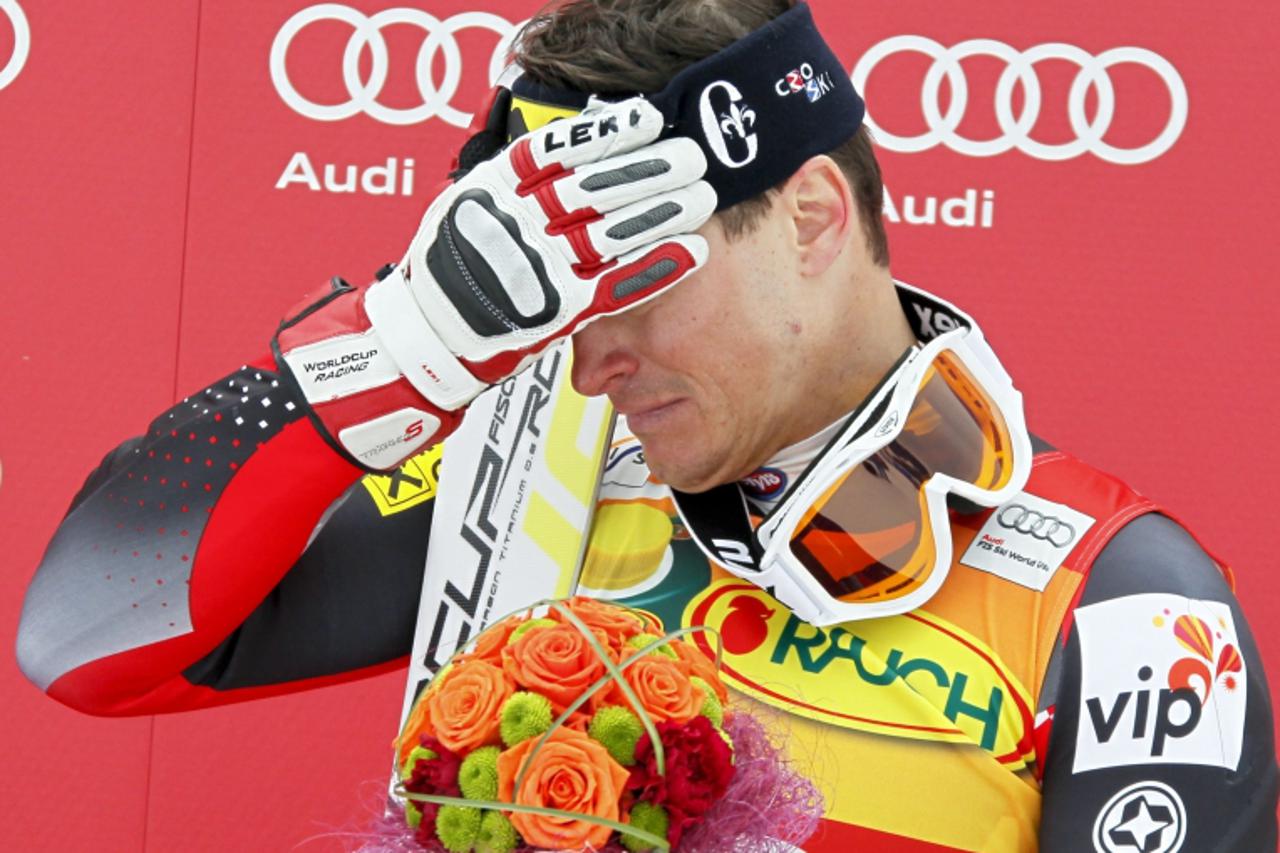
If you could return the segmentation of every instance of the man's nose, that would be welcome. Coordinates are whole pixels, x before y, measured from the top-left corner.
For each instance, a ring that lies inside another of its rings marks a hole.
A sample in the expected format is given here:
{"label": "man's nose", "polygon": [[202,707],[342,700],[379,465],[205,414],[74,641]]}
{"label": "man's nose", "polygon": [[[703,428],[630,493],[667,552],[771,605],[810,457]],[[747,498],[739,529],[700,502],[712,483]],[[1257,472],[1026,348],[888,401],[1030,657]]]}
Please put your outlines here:
{"label": "man's nose", "polygon": [[599,318],[572,335],[573,361],[571,378],[575,391],[586,396],[596,396],[609,393],[635,372],[637,365],[636,358],[625,342],[624,328],[625,324],[625,314]]}

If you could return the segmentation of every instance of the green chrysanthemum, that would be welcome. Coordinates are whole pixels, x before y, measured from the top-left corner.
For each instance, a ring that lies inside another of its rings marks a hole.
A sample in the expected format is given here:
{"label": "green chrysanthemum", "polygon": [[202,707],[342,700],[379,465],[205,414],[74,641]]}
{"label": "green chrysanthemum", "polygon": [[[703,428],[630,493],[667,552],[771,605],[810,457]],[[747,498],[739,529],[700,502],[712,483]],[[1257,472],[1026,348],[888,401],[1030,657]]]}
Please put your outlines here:
{"label": "green chrysanthemum", "polygon": [[538,736],[549,729],[553,720],[551,704],[545,696],[531,692],[521,691],[513,694],[503,705],[500,711],[500,735],[506,746],[511,747],[531,737]]}
{"label": "green chrysanthemum", "polygon": [[[632,807],[628,821],[630,825],[663,838],[667,836],[669,825],[669,818],[664,808],[640,800]],[[653,845],[636,837],[623,833],[620,838],[623,846],[634,853],[656,849]]]}
{"label": "green chrysanthemum", "polygon": [[468,853],[472,850],[479,832],[482,817],[480,808],[470,806],[450,805],[442,805],[437,813],[436,822],[436,835],[450,853]]}
{"label": "green chrysanthemum", "polygon": [[461,763],[458,775],[458,783],[462,794],[466,799],[491,801],[497,798],[498,783],[496,762],[500,751],[495,745],[475,749]]}
{"label": "green chrysanthemum", "polygon": [[475,843],[476,853],[508,853],[517,847],[519,839],[515,829],[508,818],[499,811],[484,811]]}
{"label": "green chrysanthemum", "polygon": [[536,628],[555,627],[558,623],[548,618],[533,618],[521,624],[512,631],[507,640],[507,645],[513,644],[522,636],[529,631]]}
{"label": "green chrysanthemum", "polygon": [[704,679],[694,676],[690,680],[693,685],[703,691],[705,698],[700,714],[707,717],[717,729],[722,727],[724,714],[723,707],[713,688]]}
{"label": "green chrysanthemum", "polygon": [[437,753],[431,750],[421,746],[417,746],[408,754],[400,771],[400,779],[404,781],[409,779],[416,764],[420,760],[431,760],[438,757]]}
{"label": "green chrysanthemum", "polygon": [[603,745],[614,759],[624,766],[634,765],[636,744],[644,732],[643,725],[637,716],[629,709],[619,706],[604,706],[594,714],[588,727],[588,735]]}
{"label": "green chrysanthemum", "polygon": [[[663,639],[661,636],[650,633],[642,633],[630,638],[627,642],[627,646],[637,649],[643,648],[656,641]],[[678,655],[669,643],[658,647],[651,652],[651,654],[662,654],[673,659],[678,659]]]}

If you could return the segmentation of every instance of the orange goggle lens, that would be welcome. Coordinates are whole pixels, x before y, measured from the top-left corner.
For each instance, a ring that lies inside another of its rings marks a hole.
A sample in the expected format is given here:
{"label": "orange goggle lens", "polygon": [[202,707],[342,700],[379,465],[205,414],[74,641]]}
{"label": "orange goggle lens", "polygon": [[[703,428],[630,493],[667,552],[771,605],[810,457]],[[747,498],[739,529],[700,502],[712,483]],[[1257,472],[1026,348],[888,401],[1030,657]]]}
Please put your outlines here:
{"label": "orange goggle lens", "polygon": [[935,548],[923,486],[936,474],[942,473],[987,490],[996,490],[1008,483],[1013,473],[1012,438],[999,410],[954,354],[944,350],[927,369],[906,422],[897,438],[837,479],[802,517],[791,539],[791,552],[832,597],[849,603],[894,600],[919,588],[936,569]]}

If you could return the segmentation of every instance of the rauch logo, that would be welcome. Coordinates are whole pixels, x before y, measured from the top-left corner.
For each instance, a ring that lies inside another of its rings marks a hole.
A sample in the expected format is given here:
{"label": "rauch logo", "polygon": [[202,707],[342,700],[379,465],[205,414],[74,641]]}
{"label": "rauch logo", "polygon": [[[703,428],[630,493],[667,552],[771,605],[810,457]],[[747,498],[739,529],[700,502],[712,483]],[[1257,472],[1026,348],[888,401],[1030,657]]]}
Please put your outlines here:
{"label": "rauch logo", "polygon": [[[823,629],[806,624],[756,586],[733,579],[720,579],[691,601],[684,612],[685,625],[706,625],[719,631],[723,642],[723,671],[729,684],[747,694],[782,710],[832,725],[897,737],[979,746],[1013,769],[1032,760],[1032,706],[1029,694],[989,648],[959,628],[935,616],[920,612]],[[700,631],[694,640],[714,654],[713,639]]]}

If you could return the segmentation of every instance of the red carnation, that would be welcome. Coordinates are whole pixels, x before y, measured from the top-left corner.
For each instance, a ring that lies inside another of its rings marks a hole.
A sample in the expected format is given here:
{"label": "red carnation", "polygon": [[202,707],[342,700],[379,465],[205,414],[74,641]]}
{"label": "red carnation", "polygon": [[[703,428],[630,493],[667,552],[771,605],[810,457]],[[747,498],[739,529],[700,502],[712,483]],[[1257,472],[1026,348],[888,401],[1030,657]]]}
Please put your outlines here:
{"label": "red carnation", "polygon": [[638,798],[664,807],[670,816],[668,839],[674,848],[685,829],[694,823],[722,797],[734,773],[731,749],[708,719],[700,715],[685,723],[660,722],[656,727],[665,752],[666,778],[658,773],[655,757],[648,734],[642,735],[636,747],[636,764],[631,771],[629,787],[639,789]]}
{"label": "red carnation", "polygon": [[[428,735],[423,735],[420,742],[423,747],[436,753],[436,758],[430,759],[421,758],[416,761],[411,771],[410,777],[404,781],[404,789],[412,793],[452,796],[461,796],[457,780],[461,757],[447,748],[436,739]],[[427,803],[418,803],[424,810],[424,817]]]}
{"label": "red carnation", "polygon": [[414,837],[418,843],[429,851],[438,851],[444,849],[437,837],[435,823],[440,806],[434,803],[422,802],[414,802],[422,811],[422,818]]}

